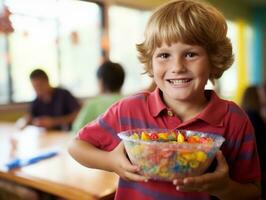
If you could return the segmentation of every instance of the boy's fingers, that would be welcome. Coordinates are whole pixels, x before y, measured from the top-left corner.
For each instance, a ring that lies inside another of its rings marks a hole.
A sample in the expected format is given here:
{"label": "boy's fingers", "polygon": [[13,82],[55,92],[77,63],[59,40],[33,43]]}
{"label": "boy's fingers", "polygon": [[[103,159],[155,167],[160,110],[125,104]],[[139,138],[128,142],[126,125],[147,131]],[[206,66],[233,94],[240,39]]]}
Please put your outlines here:
{"label": "boy's fingers", "polygon": [[219,151],[216,153],[216,157],[218,164],[217,168],[220,169],[227,169],[228,167],[226,160],[221,151]]}
{"label": "boy's fingers", "polygon": [[123,142],[122,141],[119,145],[119,147],[123,152],[124,150],[125,156],[124,158],[123,156],[121,163],[122,163],[121,165],[123,169],[128,171],[135,172],[139,171],[139,167],[135,165],[134,165],[130,162],[126,156],[126,151],[125,151]]}
{"label": "boy's fingers", "polygon": [[[228,171],[228,166],[226,160],[221,151],[218,151],[216,155],[217,163],[218,163],[217,167],[215,171],[211,173],[207,173],[200,176],[194,177],[190,177],[184,178],[183,182],[184,186],[179,188],[183,189],[187,191],[189,190],[198,191],[210,191],[216,188],[217,186],[217,184],[224,184],[224,183],[226,180],[227,175]],[[176,185],[179,186],[183,186],[181,185]]]}
{"label": "boy's fingers", "polygon": [[196,177],[189,177],[184,179],[184,185],[191,186],[199,186],[206,183],[211,181],[213,178],[213,174],[209,173],[206,173],[206,174]]}
{"label": "boy's fingers", "polygon": [[203,184],[199,185],[195,184],[196,185],[176,185],[176,189],[179,191],[188,192],[202,192],[207,191],[210,186],[209,184]]}
{"label": "boy's fingers", "polygon": [[187,178],[182,179],[184,180],[180,179],[177,179],[173,181],[173,184],[176,185],[177,190],[188,191],[197,191],[203,184],[204,180],[201,179],[203,178],[197,177],[191,177]]}
{"label": "boy's fingers", "polygon": [[180,185],[178,186],[183,185],[183,179],[174,179],[173,182],[174,185]]}
{"label": "boy's fingers", "polygon": [[176,186],[176,190],[183,192],[193,192],[198,191],[199,192],[200,191],[199,188],[192,187],[182,186]]}
{"label": "boy's fingers", "polygon": [[182,192],[191,192],[192,190],[187,188],[183,186],[176,186],[176,190]]}
{"label": "boy's fingers", "polygon": [[139,171],[139,167],[135,165],[133,165],[127,160],[125,160],[122,165],[123,170],[131,172],[138,172]]}
{"label": "boy's fingers", "polygon": [[135,181],[143,181],[147,182],[148,180],[148,178],[134,173],[129,172],[125,172],[125,176],[126,176],[128,180]]}

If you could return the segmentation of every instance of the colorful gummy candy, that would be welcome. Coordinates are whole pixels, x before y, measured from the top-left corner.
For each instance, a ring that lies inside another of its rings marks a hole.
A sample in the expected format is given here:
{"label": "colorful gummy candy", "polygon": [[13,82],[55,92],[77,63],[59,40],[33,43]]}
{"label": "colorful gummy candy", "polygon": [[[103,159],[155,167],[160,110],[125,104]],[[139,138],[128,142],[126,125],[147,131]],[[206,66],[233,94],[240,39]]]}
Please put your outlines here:
{"label": "colorful gummy candy", "polygon": [[188,135],[187,136],[181,132],[180,131],[174,132],[175,131],[169,132],[167,132],[149,133],[145,131],[143,131],[139,134],[137,133],[133,133],[133,134],[129,136],[129,138],[137,140],[150,141],[159,141],[168,142],[187,143],[209,143],[209,144],[213,143],[213,138],[205,136],[202,136],[198,134]]}
{"label": "colorful gummy candy", "polygon": [[[129,137],[131,141],[125,143],[126,150],[132,163],[139,165],[141,169],[140,173],[152,179],[159,180],[165,180],[170,181],[178,177],[195,176],[203,173],[209,165],[217,150],[218,149],[213,147],[214,139],[205,134],[199,133],[188,134],[184,131],[153,132],[141,131],[132,133]],[[146,141],[144,142],[137,142],[139,141]]]}

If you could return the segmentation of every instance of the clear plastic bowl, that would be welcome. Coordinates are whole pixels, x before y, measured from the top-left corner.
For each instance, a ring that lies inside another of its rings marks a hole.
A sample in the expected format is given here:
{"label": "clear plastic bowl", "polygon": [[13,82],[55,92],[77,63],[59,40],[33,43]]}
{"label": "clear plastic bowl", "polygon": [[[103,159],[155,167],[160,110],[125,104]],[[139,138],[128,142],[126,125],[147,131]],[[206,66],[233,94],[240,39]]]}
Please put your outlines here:
{"label": "clear plastic bowl", "polygon": [[[224,141],[223,136],[207,133],[188,130],[177,130],[173,131],[160,129],[137,129],[135,130],[130,130],[118,133],[118,135],[122,140],[129,158],[132,163],[140,167],[140,174],[145,176],[150,179],[156,180],[171,181],[176,178],[182,178],[190,176],[195,176],[203,174],[210,165],[214,158],[216,153],[219,149]],[[203,140],[207,138],[210,142],[191,143],[185,142],[180,143],[177,138],[174,137],[173,132],[177,137],[178,131],[186,138],[198,138]],[[143,132],[149,135],[154,134],[158,138],[152,140],[142,137]],[[157,136],[161,133],[168,135],[169,139],[159,139]]]}

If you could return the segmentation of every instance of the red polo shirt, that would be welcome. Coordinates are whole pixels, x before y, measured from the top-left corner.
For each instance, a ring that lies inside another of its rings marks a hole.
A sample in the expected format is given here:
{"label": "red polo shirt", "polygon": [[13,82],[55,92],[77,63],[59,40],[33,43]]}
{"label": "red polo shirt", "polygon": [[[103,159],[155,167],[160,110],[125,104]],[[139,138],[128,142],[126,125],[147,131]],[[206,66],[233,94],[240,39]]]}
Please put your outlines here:
{"label": "red polo shirt", "polygon": [[[160,90],[157,88],[154,92],[150,93],[146,92],[137,94],[126,98],[113,105],[101,116],[96,120],[85,126],[78,134],[78,138],[88,142],[103,150],[110,151],[116,147],[120,141],[117,135],[119,132],[131,129],[144,128],[185,129],[206,132],[221,135],[226,139],[221,149],[228,163],[230,176],[234,180],[243,183],[260,179],[260,173],[259,164],[254,135],[252,126],[246,114],[233,102],[220,99],[213,91],[206,91],[206,94],[210,100],[208,104],[204,110],[192,119],[182,123],[179,118],[172,114],[172,110],[163,103]],[[181,192],[177,191],[172,183],[168,182],[153,181],[143,182],[131,182],[120,179],[119,185],[116,196],[116,200],[123,200],[127,199],[134,200],[183,200],[201,200],[210,198],[207,193],[193,192]]]}

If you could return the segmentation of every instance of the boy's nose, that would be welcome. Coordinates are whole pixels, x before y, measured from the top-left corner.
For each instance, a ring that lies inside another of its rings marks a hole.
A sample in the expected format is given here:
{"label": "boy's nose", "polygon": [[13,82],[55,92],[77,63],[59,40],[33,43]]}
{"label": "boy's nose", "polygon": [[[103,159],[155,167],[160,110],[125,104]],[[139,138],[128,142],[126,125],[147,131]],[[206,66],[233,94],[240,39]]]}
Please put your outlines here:
{"label": "boy's nose", "polygon": [[186,67],[185,63],[182,58],[178,58],[180,57],[176,58],[174,64],[173,62],[172,71],[174,73],[179,73],[184,72],[186,71]]}

